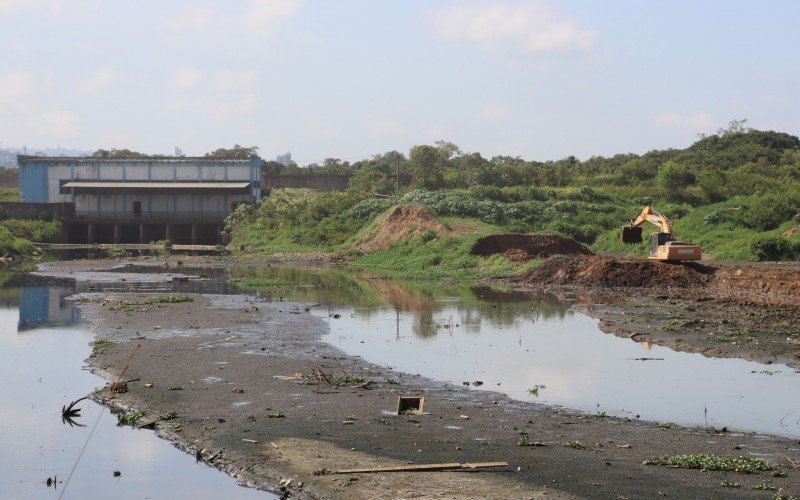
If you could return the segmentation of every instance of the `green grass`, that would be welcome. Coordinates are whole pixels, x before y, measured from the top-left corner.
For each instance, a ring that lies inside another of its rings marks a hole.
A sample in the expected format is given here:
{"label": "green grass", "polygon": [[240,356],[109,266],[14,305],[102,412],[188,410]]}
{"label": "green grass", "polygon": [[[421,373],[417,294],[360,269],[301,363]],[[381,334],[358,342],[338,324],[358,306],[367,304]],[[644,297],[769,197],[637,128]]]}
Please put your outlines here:
{"label": "green grass", "polygon": [[97,339],[92,345],[92,355],[98,355],[102,353],[115,345],[113,341],[106,339]]}
{"label": "green grass", "polygon": [[[345,193],[314,193],[307,190],[282,190],[257,207],[228,220],[234,243],[252,246],[256,254],[320,252],[346,259],[356,268],[394,279],[421,280],[473,280],[512,274],[539,264],[535,262],[524,264],[512,262],[499,255],[486,258],[472,256],[468,253],[477,238],[483,235],[507,232],[554,233],[574,238],[598,252],[643,257],[647,255],[647,244],[623,245],[619,236],[620,228],[636,215],[649,200],[641,188],[616,186],[589,189],[571,187],[542,190],[536,196],[492,198],[491,190],[469,190],[415,191],[387,200],[359,199]],[[793,213],[793,197],[772,193],[758,193],[747,196],[737,196],[722,202],[696,206],[655,198],[652,206],[672,218],[677,239],[699,243],[706,255],[718,260],[756,260],[753,243],[764,237],[779,237],[780,233],[800,221]],[[449,229],[468,224],[476,229],[472,234],[437,234],[431,231],[398,241],[386,249],[365,254],[353,246],[380,225],[391,207],[398,204],[422,204],[429,209],[439,223]],[[285,286],[282,281],[242,281],[245,287]],[[645,228],[644,237],[658,230],[653,226]],[[800,234],[792,238],[800,249]],[[478,197],[484,191],[487,198]]]}
{"label": "green grass", "polygon": [[34,245],[28,240],[14,236],[10,230],[0,223],[0,256],[23,256],[32,254],[36,249]]}
{"label": "green grass", "polygon": [[134,426],[139,419],[144,415],[143,411],[139,410],[135,410],[135,411],[119,413],[117,415],[118,423],[117,421],[117,426]]}
{"label": "green grass", "polygon": [[192,302],[194,299],[191,297],[185,295],[173,294],[167,295],[158,295],[150,297],[144,300],[144,304],[160,304],[177,303]]}
{"label": "green grass", "polygon": [[0,202],[16,202],[20,201],[19,196],[19,188],[9,188],[5,187],[0,189]]}
{"label": "green grass", "polygon": [[760,459],[740,456],[735,458],[719,456],[710,454],[695,454],[693,455],[676,455],[650,459],[645,462],[646,465],[655,465],[670,466],[682,468],[715,471],[727,471],[745,474],[756,473],[762,471],[773,471],[774,467],[768,462]]}
{"label": "green grass", "polygon": [[11,231],[14,236],[36,242],[56,242],[61,240],[63,236],[63,227],[61,222],[56,220],[49,221],[37,219],[5,219],[0,223]]}

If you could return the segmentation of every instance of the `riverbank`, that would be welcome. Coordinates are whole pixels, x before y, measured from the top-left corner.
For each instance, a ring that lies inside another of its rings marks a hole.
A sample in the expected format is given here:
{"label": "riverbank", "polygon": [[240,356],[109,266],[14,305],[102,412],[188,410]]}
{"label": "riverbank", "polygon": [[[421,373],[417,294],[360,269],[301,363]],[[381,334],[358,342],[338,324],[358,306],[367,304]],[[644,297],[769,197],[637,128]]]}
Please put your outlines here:
{"label": "riverbank", "polygon": [[[146,294],[105,294],[82,297],[80,306],[97,337],[113,339],[115,346],[90,359],[91,365],[112,380],[139,344],[125,379],[142,378],[129,384],[127,393],[116,395],[109,404],[145,410],[148,416],[176,411],[175,419],[156,424],[159,433],[250,484],[273,488],[290,478],[289,489],[302,497],[392,498],[409,496],[488,497],[528,498],[546,493],[550,496],[650,497],[658,495],[705,497],[762,494],[749,488],[763,481],[792,494],[800,491],[799,479],[787,458],[798,458],[793,440],[676,427],[574,412],[513,400],[500,394],[443,384],[390,370],[347,356],[321,340],[327,328],[323,320],[304,311],[309,304],[271,303],[244,296],[193,295],[193,302],[145,306]],[[760,456],[781,467],[786,477],[683,470],[641,464],[656,456],[695,453]],[[510,462],[508,468],[479,472],[394,473],[342,476],[327,474],[325,469],[416,463],[498,461]],[[427,416],[392,416],[398,394],[425,394]],[[374,382],[365,387],[302,383],[318,368],[329,376],[348,374]],[[722,481],[742,484],[740,490],[721,487]],[[518,446],[527,442],[548,446]]]}

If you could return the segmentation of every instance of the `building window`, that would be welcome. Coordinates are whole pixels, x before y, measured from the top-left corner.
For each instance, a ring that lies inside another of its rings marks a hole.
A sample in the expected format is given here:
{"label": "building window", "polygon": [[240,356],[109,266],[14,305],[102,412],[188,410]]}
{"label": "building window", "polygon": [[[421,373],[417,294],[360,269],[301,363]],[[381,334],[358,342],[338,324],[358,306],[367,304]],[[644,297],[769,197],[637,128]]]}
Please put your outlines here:
{"label": "building window", "polygon": [[140,217],[141,215],[141,201],[133,201],[133,216],[136,217]]}

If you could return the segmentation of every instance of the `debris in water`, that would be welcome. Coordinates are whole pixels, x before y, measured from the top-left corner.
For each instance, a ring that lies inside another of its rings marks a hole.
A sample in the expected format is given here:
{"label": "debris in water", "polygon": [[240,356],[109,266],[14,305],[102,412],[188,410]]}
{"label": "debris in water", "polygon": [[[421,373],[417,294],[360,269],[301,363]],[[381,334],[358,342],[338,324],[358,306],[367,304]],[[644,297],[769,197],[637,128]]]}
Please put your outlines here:
{"label": "debris in water", "polygon": [[80,417],[81,408],[75,408],[75,405],[79,402],[88,398],[88,396],[86,396],[74,401],[68,406],[62,406],[62,423],[68,424],[72,427],[73,426],[85,427],[85,425],[77,422],[73,419]]}
{"label": "debris in water", "polygon": [[389,467],[379,467],[359,469],[349,469],[332,471],[335,474],[371,473],[388,472],[430,471],[442,471],[456,469],[473,469],[499,467],[504,467],[508,466],[508,462],[484,462],[480,463],[453,463],[425,464],[401,466]]}
{"label": "debris in water", "polygon": [[113,473],[113,477],[120,477],[122,475],[120,471],[118,470],[114,470]]}

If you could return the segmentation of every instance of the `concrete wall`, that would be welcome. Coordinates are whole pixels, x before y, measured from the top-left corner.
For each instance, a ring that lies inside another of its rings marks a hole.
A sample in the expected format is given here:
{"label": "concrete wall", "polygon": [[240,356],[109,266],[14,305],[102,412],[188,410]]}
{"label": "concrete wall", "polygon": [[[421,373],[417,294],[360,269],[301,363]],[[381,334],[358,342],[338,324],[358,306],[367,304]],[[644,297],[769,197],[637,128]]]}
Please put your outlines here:
{"label": "concrete wall", "polygon": [[0,202],[0,219],[10,218],[37,219],[43,219],[69,217],[75,216],[75,205],[71,203],[37,203],[15,202]]}
{"label": "concrete wall", "polygon": [[[247,194],[221,194],[193,192],[172,194],[124,193],[112,193],[97,195],[93,193],[75,193],[75,212],[77,216],[123,220],[131,220],[135,219],[148,220],[219,218],[223,218],[231,212],[234,203],[249,202],[251,197]],[[141,214],[135,217],[133,208],[135,202],[140,202]]]}
{"label": "concrete wall", "polygon": [[19,172],[15,169],[7,169],[0,172],[0,188],[19,188]]}
{"label": "concrete wall", "polygon": [[[242,202],[256,202],[261,196],[261,158],[254,156],[247,160],[226,160],[210,158],[149,158],[130,160],[73,158],[19,157],[21,196],[22,201],[40,203],[71,202],[75,204],[77,214],[96,218],[133,217],[133,202],[141,201],[141,219],[153,217],[160,219],[168,217],[186,219],[206,216],[223,217],[230,213],[232,204]],[[71,189],[64,190],[61,186],[70,181],[151,182],[251,182],[249,190],[245,194],[204,191],[183,191],[167,193],[161,190],[153,190],[150,194],[122,189],[112,192],[105,190],[96,192]]]}
{"label": "concrete wall", "polygon": [[[310,175],[312,176],[299,174],[297,175],[275,175],[269,176],[265,179],[266,187],[273,189],[298,188],[307,188],[324,191],[342,191],[346,190],[351,176],[344,174],[336,175],[332,174]],[[411,175],[406,175],[400,174],[400,183],[402,187],[409,186],[413,179]],[[396,176],[391,174],[390,178],[395,182]]]}

